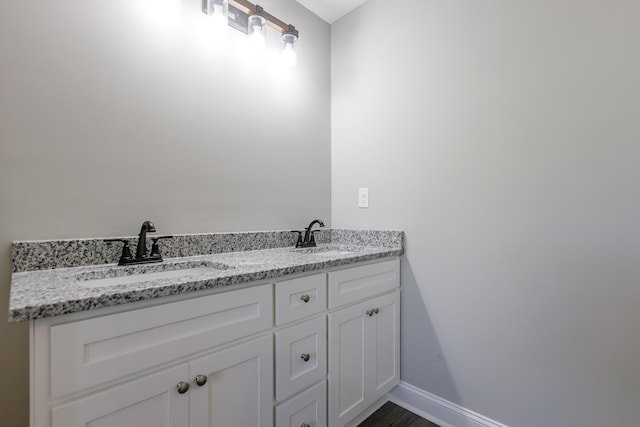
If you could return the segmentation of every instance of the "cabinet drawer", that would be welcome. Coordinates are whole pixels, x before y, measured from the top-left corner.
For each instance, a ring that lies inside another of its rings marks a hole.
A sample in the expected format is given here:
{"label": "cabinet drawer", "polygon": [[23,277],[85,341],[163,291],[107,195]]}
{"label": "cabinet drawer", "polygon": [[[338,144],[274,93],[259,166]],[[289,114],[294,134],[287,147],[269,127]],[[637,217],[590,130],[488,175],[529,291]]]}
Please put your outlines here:
{"label": "cabinet drawer", "polygon": [[275,283],[275,289],[276,317],[276,325],[282,325],[315,314],[322,312],[326,309],[326,273]]}
{"label": "cabinet drawer", "polygon": [[268,284],[120,313],[50,327],[50,343],[51,371],[51,396],[55,398],[110,381],[131,376],[149,368],[235,340],[270,328],[272,323],[272,286]]}
{"label": "cabinet drawer", "polygon": [[295,397],[277,406],[275,411],[276,427],[299,427],[306,424],[310,427],[327,427],[326,404],[326,382],[324,381],[299,394]]}
{"label": "cabinet drawer", "polygon": [[336,271],[328,272],[329,309],[374,296],[381,293],[387,292],[400,286],[400,262],[398,259]]}
{"label": "cabinet drawer", "polygon": [[326,329],[326,317],[322,317],[276,332],[276,400],[281,401],[286,399],[301,390],[326,377],[327,368]]}

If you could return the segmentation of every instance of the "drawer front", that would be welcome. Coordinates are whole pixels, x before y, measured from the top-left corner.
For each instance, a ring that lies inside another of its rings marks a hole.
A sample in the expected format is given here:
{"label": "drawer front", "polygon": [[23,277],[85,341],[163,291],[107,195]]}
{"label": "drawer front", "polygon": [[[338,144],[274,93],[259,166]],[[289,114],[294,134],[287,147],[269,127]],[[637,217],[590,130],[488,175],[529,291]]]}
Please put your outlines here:
{"label": "drawer front", "polygon": [[326,382],[324,381],[299,394],[295,397],[277,406],[275,411],[276,427],[299,427],[305,425],[312,427],[327,427],[326,396]]}
{"label": "drawer front", "polygon": [[268,284],[239,290],[181,301],[54,326],[50,327],[51,366],[56,368],[51,370],[51,397],[56,398],[110,381],[131,376],[149,368],[271,328],[273,316],[272,285]]}
{"label": "drawer front", "polygon": [[327,366],[327,349],[326,316],[322,317],[276,332],[276,401],[283,401],[297,392],[317,382],[326,378]]}
{"label": "drawer front", "polygon": [[328,273],[328,282],[329,308],[333,308],[364,299],[392,290],[400,286],[400,260],[397,259],[388,261],[335,271]]}
{"label": "drawer front", "polygon": [[326,273],[275,283],[276,324],[281,325],[319,313],[326,309]]}

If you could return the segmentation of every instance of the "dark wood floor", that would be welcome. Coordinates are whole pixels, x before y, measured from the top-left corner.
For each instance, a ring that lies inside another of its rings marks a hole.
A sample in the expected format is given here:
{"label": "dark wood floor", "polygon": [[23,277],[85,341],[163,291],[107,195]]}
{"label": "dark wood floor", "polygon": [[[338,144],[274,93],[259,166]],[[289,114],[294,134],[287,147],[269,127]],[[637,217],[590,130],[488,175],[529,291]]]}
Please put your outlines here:
{"label": "dark wood floor", "polygon": [[430,422],[403,408],[390,402],[387,402],[379,409],[362,423],[357,427],[440,427],[435,424]]}

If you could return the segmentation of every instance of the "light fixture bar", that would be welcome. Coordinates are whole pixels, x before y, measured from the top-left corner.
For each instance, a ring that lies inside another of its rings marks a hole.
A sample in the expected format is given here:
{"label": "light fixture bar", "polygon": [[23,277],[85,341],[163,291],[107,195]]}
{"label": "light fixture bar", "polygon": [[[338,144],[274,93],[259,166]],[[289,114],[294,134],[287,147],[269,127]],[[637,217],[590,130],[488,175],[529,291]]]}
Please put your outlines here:
{"label": "light fixture bar", "polygon": [[[258,9],[262,10],[261,14],[266,20],[269,26],[283,34],[289,31],[289,25],[272,15],[258,7],[257,9],[256,5],[246,0],[229,0],[229,4],[233,6],[237,9],[247,14],[252,14],[256,13]],[[299,35],[297,30],[295,30],[295,36],[298,37]]]}
{"label": "light fixture bar", "polygon": [[[289,33],[293,34],[299,38],[299,32],[295,27],[284,22],[265,11],[261,7],[246,0],[229,0],[229,25],[238,30],[246,34],[248,33],[247,22],[248,16],[257,13],[264,17],[269,26],[282,34]],[[202,0],[202,10],[204,14],[209,14],[208,0]]]}

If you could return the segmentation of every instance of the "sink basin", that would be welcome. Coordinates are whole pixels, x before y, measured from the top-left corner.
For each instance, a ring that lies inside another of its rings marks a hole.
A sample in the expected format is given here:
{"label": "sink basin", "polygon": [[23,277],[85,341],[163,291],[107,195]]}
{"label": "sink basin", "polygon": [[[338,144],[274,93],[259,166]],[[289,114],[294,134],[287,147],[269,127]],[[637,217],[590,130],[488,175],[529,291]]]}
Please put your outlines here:
{"label": "sink basin", "polygon": [[234,268],[226,264],[210,262],[211,261],[184,261],[180,262],[163,262],[155,264],[147,264],[128,266],[118,266],[102,267],[76,274],[76,278],[83,286],[90,287],[100,287],[121,285],[139,283],[162,279],[179,278],[183,278],[187,279],[195,277],[220,270],[226,270]]}

